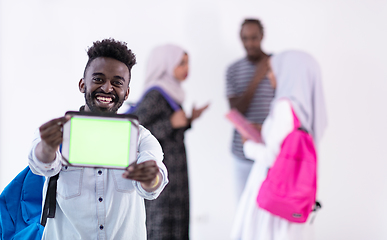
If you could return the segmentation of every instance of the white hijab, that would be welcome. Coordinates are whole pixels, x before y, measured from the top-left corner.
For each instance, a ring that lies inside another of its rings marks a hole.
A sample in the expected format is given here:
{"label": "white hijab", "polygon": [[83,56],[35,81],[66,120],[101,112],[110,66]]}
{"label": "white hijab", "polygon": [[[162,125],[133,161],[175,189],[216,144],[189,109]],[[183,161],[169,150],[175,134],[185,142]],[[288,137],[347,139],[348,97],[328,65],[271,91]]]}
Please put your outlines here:
{"label": "white hijab", "polygon": [[277,81],[277,85],[273,105],[279,98],[287,98],[292,102],[292,106],[303,127],[311,133],[317,145],[318,144],[327,125],[327,120],[324,97],[322,85],[320,69],[318,64],[314,58],[308,54],[300,51],[286,51],[271,57],[271,65]]}
{"label": "white hijab", "polygon": [[181,82],[174,77],[174,70],[178,65],[181,61],[183,57],[186,52],[181,48],[175,45],[168,44],[157,47],[152,51],[150,56],[148,62],[145,79],[145,87],[144,92],[151,88],[156,86],[161,88],[174,100],[180,105],[184,102],[185,95],[184,91],[181,86]]}

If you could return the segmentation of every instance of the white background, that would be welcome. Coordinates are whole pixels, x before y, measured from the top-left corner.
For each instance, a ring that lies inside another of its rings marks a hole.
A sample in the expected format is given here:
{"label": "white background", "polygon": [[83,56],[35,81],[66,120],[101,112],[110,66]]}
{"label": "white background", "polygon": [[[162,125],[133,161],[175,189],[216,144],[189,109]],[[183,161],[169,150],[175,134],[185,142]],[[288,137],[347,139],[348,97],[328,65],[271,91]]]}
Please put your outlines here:
{"label": "white background", "polygon": [[387,207],[385,203],[387,196],[386,128],[387,50],[387,0],[274,0],[270,1],[226,0],[185,0],[143,1],[125,0],[98,1],[22,0],[0,0],[0,189],[4,188],[27,164],[27,156],[33,134],[36,128],[50,119],[61,116],[68,110],[77,110],[84,101],[83,96],[78,90],[78,83],[87,60],[86,50],[94,41],[110,37],[127,42],[137,56],[138,63],[132,70],[130,102],[140,97],[147,58],[152,48],[162,43],[175,43],[185,48],[189,52],[191,72],[184,86],[188,95],[184,106],[188,113],[193,104],[202,105],[210,101],[211,106],[186,134],[189,165],[191,201],[191,239],[196,240],[218,240],[229,239],[235,207],[230,147],[232,128],[224,116],[228,109],[225,93],[225,73],[227,66],[245,55],[238,35],[241,22],[246,17],[259,17],[265,26],[263,49],[270,54],[289,49],[301,49],[313,54],[321,65],[329,119],[329,126],[320,145],[319,186],[318,196],[324,206],[315,220],[315,234],[317,240],[348,239],[355,240],[374,239],[387,239]]}

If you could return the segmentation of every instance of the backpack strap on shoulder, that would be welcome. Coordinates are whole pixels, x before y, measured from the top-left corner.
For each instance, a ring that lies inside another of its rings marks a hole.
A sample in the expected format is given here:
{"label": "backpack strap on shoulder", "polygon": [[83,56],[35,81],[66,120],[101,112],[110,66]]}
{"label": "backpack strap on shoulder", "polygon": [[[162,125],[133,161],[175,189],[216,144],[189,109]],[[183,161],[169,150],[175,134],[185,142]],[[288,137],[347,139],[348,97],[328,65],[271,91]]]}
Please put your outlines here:
{"label": "backpack strap on shoulder", "polygon": [[43,209],[41,220],[41,225],[44,226],[46,225],[47,218],[53,218],[55,217],[56,205],[56,198],[57,182],[59,175],[59,173],[55,175],[51,177],[50,177],[47,189],[46,196]]}
{"label": "backpack strap on shoulder", "polygon": [[299,127],[298,130],[302,131],[308,134],[309,133],[305,128],[301,127]]}
{"label": "backpack strap on shoulder", "polygon": [[290,105],[293,117],[294,123],[294,129],[298,129],[301,128],[301,124],[298,118],[293,109],[293,107],[291,101],[288,99],[286,99]]}
{"label": "backpack strap on shoulder", "polygon": [[293,109],[291,101],[288,99],[286,99],[290,105],[291,106],[291,110],[293,115],[294,125],[294,129],[300,130],[305,132],[305,133],[309,134],[308,130],[307,130],[303,127],[302,127],[301,123],[298,118]]}

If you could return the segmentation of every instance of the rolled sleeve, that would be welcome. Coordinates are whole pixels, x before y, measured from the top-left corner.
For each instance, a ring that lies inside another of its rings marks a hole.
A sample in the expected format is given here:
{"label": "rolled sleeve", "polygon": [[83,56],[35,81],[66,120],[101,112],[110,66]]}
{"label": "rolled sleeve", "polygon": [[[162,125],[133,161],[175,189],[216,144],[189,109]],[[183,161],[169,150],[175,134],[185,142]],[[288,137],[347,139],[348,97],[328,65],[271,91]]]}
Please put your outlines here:
{"label": "rolled sleeve", "polygon": [[146,199],[151,200],[156,199],[160,194],[169,181],[168,178],[168,173],[166,168],[162,161],[163,161],[163,152],[161,147],[159,143],[155,137],[146,129],[140,125],[140,135],[138,149],[139,153],[137,163],[141,163],[147,161],[152,160],[156,161],[156,163],[162,176],[162,181],[160,187],[156,190],[152,192],[148,192],[142,188],[141,184],[137,181],[132,181],[139,195]]}
{"label": "rolled sleeve", "polygon": [[62,159],[61,154],[58,150],[56,153],[56,156],[54,161],[50,163],[44,163],[39,160],[36,156],[35,151],[37,146],[39,142],[41,142],[39,130],[36,130],[34,136],[34,137],[28,158],[29,167],[34,174],[50,177],[56,175],[61,169],[61,161]]}

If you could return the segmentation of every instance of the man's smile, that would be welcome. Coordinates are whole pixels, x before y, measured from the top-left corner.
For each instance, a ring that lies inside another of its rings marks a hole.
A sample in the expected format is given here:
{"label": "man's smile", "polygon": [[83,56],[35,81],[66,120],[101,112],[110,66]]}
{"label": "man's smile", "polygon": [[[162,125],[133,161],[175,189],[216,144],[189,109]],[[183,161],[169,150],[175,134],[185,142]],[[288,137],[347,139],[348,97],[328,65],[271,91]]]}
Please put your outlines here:
{"label": "man's smile", "polygon": [[110,97],[105,97],[99,96],[95,98],[97,99],[97,100],[104,103],[108,103],[112,102],[112,98]]}
{"label": "man's smile", "polygon": [[103,108],[111,108],[116,102],[117,97],[113,94],[97,93],[95,93],[93,98],[96,105],[97,106]]}

